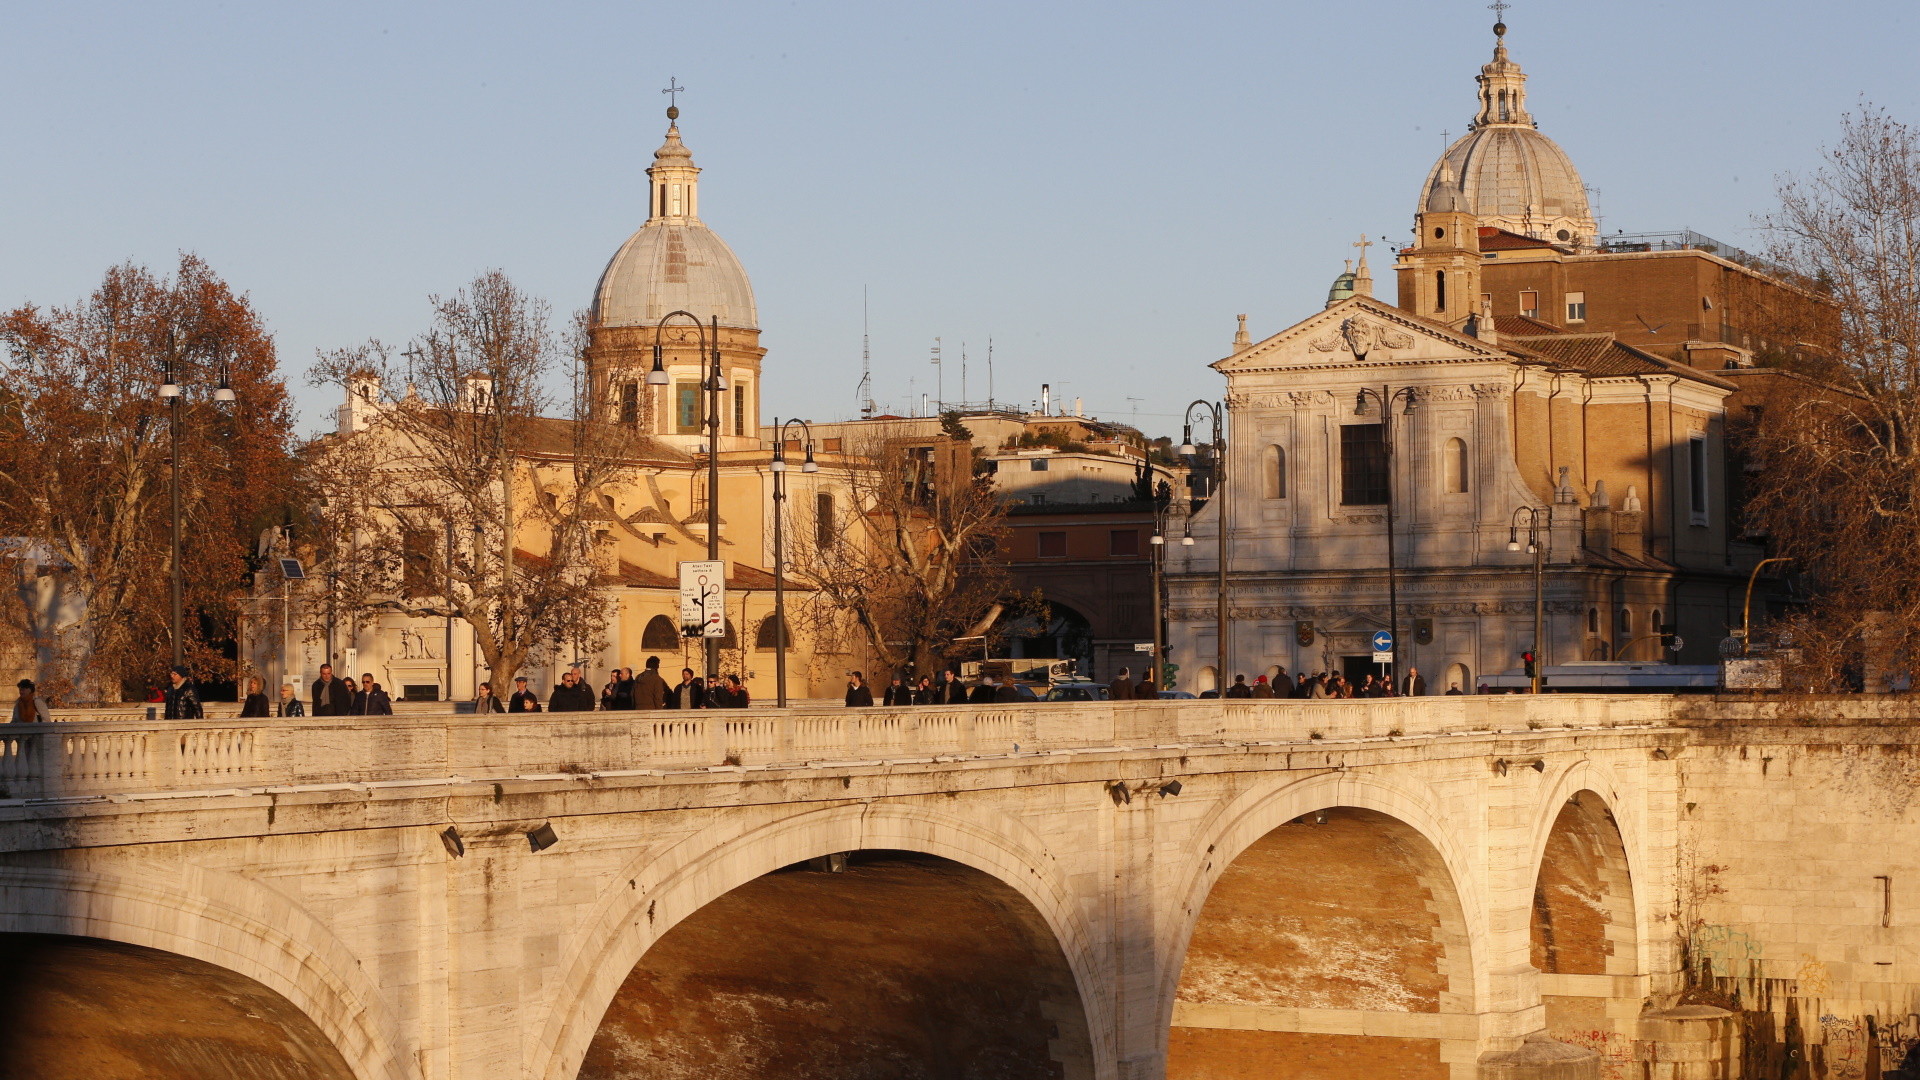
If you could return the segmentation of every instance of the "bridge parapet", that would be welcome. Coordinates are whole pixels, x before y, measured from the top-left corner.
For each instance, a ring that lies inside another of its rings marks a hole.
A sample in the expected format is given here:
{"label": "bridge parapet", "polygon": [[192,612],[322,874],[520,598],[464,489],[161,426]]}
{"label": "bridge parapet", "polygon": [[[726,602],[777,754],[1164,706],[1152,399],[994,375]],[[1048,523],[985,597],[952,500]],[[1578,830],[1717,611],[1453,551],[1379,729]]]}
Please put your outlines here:
{"label": "bridge parapet", "polygon": [[772,709],[555,714],[515,717],[467,714],[188,721],[107,720],[11,725],[0,732],[0,802],[229,789],[515,777],[546,777],[1003,756],[1083,749],[1398,739],[1494,732],[1664,725],[1674,714],[1674,699],[1654,696],[1518,695],[1359,701],[1049,703],[883,709]]}

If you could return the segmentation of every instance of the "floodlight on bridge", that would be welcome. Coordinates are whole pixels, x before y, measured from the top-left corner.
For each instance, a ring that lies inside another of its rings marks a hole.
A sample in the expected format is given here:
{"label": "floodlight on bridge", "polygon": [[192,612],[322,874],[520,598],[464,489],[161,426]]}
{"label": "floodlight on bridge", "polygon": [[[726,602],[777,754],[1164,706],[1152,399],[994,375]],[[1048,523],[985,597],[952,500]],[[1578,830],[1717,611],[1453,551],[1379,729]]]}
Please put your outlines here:
{"label": "floodlight on bridge", "polygon": [[1162,797],[1173,796],[1178,796],[1184,788],[1180,780],[1174,779],[1163,784],[1158,788],[1159,793]]}
{"label": "floodlight on bridge", "polygon": [[545,823],[526,834],[532,851],[538,853],[559,843],[557,835],[550,823]]}
{"label": "floodlight on bridge", "polygon": [[438,834],[449,855],[456,858],[463,857],[465,852],[463,840],[456,827],[450,826]]}

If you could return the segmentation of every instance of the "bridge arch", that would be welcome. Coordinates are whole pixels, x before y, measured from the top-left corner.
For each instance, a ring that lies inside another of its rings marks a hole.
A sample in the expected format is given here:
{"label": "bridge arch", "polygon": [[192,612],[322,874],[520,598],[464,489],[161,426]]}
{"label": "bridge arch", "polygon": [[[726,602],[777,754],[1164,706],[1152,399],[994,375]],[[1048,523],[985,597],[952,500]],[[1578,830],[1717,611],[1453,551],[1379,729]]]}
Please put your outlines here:
{"label": "bridge arch", "polygon": [[[1661,937],[1652,922],[1656,905],[1652,892],[1654,885],[1645,872],[1652,866],[1645,847],[1646,828],[1635,802],[1627,799],[1617,775],[1584,757],[1557,772],[1544,790],[1534,815],[1529,862],[1533,881],[1538,883],[1549,862],[1549,846],[1565,835],[1563,817],[1573,805],[1602,836],[1610,831],[1626,881],[1611,885],[1607,902],[1614,916],[1624,916],[1634,938],[1628,955],[1615,954],[1631,964],[1631,974],[1646,974],[1658,966],[1654,952]],[[1593,822],[1594,814],[1605,820]]]}
{"label": "bridge arch", "polygon": [[401,1030],[383,998],[349,949],[312,915],[281,894],[240,876],[188,865],[168,880],[141,880],[65,869],[0,867],[0,932],[62,935],[132,944],[183,956],[235,972],[274,991],[314,1023],[360,1080],[402,1080],[409,1075],[400,1053]]}
{"label": "bridge arch", "polygon": [[574,1080],[601,1021],[627,977],[651,947],[687,918],[739,886],[794,863],[846,851],[885,849],[937,856],[981,872],[1014,890],[1037,910],[1063,953],[1084,1011],[1098,1076],[1107,1080],[1115,1038],[1105,987],[1110,980],[1097,956],[1092,935],[1061,877],[1059,860],[1030,828],[1006,815],[972,811],[964,818],[909,804],[855,804],[807,811],[747,825],[744,815],[732,816],[663,850],[643,854],[629,864],[566,953],[558,996],[544,1024],[536,1050],[545,1060],[530,1062],[529,1075],[544,1080]]}
{"label": "bridge arch", "polygon": [[[1196,830],[1204,845],[1197,841],[1178,906],[1167,913],[1170,927],[1158,1003],[1160,1028],[1168,1041],[1164,1049],[1174,1049],[1176,1011],[1203,920],[1249,920],[1244,898],[1225,901],[1236,906],[1211,915],[1206,905],[1223,887],[1221,878],[1244,857],[1270,862],[1275,856],[1261,842],[1269,838],[1290,845],[1302,839],[1314,844],[1344,831],[1347,841],[1370,834],[1407,857],[1393,872],[1412,877],[1429,892],[1432,900],[1412,916],[1433,920],[1426,931],[1410,926],[1409,932],[1430,934],[1432,982],[1406,995],[1407,1000],[1385,1006],[1385,1011],[1462,1013],[1479,1011],[1476,1003],[1484,999],[1483,977],[1474,957],[1484,955],[1484,907],[1459,830],[1447,828],[1441,799],[1431,790],[1406,778],[1340,771],[1299,779],[1282,778],[1258,784],[1226,803]],[[1319,821],[1322,809],[1333,828],[1305,830],[1299,837],[1283,837],[1277,830],[1297,820]],[[1312,1007],[1380,1009],[1378,1005],[1341,1002]],[[1218,1025],[1238,1029],[1244,1020],[1224,1016]],[[1237,1055],[1248,1047],[1222,1047]],[[1256,1031],[1265,1022],[1248,1016]],[[1393,1066],[1385,1061],[1373,1063],[1391,1072]],[[1218,942],[1206,949],[1219,953]]]}

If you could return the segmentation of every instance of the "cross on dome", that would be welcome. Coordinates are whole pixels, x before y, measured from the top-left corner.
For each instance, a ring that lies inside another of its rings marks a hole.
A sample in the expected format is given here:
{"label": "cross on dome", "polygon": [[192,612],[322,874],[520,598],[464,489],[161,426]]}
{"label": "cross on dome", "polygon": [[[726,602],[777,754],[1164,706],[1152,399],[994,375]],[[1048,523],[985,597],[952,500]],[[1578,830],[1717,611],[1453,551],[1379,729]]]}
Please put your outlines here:
{"label": "cross on dome", "polygon": [[662,89],[661,93],[669,95],[670,103],[667,115],[670,121],[677,120],[679,113],[677,106],[677,93],[685,92],[688,88],[677,84],[677,78],[670,76],[669,87]]}

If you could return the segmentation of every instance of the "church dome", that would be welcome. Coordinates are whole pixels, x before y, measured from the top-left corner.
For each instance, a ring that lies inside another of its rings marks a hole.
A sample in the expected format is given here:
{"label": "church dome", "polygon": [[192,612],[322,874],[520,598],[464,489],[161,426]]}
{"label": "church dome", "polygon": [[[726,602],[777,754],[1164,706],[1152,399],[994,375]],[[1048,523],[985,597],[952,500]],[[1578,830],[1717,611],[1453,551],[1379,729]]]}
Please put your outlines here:
{"label": "church dome", "polygon": [[652,326],[672,311],[685,310],[707,323],[714,316],[724,326],[757,330],[757,313],[749,277],[728,245],[698,219],[697,168],[675,125],[669,127],[665,144],[655,154],[655,164],[647,170],[650,178],[650,212],[648,220],[615,253],[600,277],[593,307],[593,319],[602,326]]}
{"label": "church dome", "polygon": [[1500,23],[1494,58],[1478,75],[1480,107],[1468,133],[1450,145],[1430,171],[1421,190],[1420,208],[1426,210],[1456,200],[1483,223],[1518,234],[1581,247],[1591,246],[1597,231],[1582,179],[1568,156],[1554,141],[1538,131],[1525,106],[1525,74],[1508,56],[1504,40],[1505,25]]}

